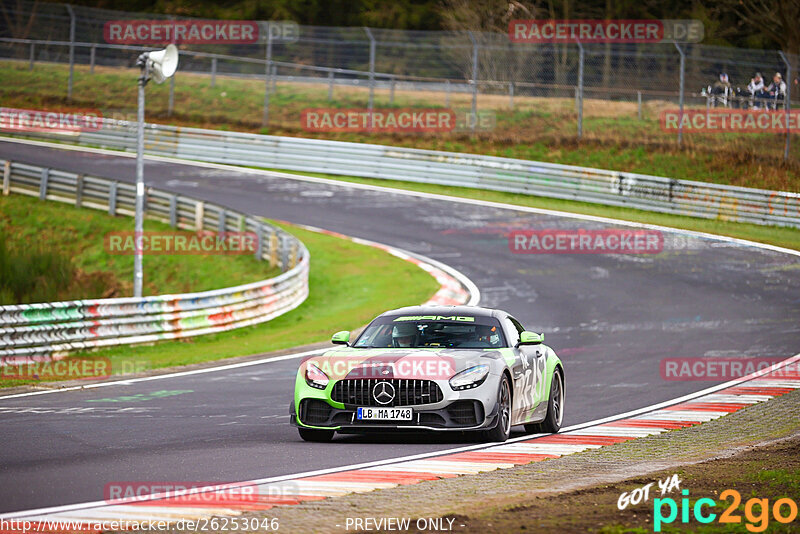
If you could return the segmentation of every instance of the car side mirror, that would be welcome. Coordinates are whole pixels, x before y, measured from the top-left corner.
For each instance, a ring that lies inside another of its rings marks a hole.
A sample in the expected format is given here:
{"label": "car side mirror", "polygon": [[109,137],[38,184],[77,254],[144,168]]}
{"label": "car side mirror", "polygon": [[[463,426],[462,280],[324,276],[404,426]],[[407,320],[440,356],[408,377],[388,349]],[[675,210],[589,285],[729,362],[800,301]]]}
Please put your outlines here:
{"label": "car side mirror", "polygon": [[544,339],[544,333],[540,334],[528,331],[523,331],[520,335],[518,345],[538,345],[543,343]]}
{"label": "car side mirror", "polygon": [[341,331],[336,333],[332,335],[331,342],[334,344],[349,345],[350,337],[350,331]]}

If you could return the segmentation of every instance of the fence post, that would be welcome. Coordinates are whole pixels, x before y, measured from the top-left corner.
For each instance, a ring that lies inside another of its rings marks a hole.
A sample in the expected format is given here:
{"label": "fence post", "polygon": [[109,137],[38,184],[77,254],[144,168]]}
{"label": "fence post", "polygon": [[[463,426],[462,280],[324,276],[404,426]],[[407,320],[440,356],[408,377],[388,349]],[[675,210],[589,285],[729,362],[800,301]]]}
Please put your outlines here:
{"label": "fence post", "polygon": [[4,196],[8,196],[10,193],[11,164],[11,160],[6,160],[4,167],[3,180],[2,191]]}
{"label": "fence post", "polygon": [[472,94],[471,117],[471,129],[474,133],[477,123],[477,103],[478,81],[478,49],[479,49],[477,41],[470,30],[468,33],[473,45],[472,58]]}
{"label": "fence post", "polygon": [[214,88],[216,84],[217,64],[217,58],[213,56],[211,64],[211,87]]}
{"label": "fence post", "polygon": [[176,77],[174,73],[170,78],[169,98],[168,103],[168,116],[171,117],[173,113],[174,105],[174,99],[175,79]]}
{"label": "fence post", "polygon": [[47,191],[49,178],[49,168],[43,168],[41,172],[40,179],[40,187],[39,196],[40,200],[46,200]]}
{"label": "fence post", "polygon": [[579,54],[577,100],[577,114],[578,112],[577,121],[577,135],[578,139],[582,139],[583,117],[583,106],[584,72],[584,67],[585,53],[583,45],[579,41],[577,42],[579,49]]}
{"label": "fence post", "polygon": [[677,43],[673,43],[680,54],[680,74],[679,97],[679,120],[677,138],[678,146],[682,147],[682,123],[684,108],[684,96],[685,74],[685,55],[683,50]]}
{"label": "fence post", "polygon": [[389,105],[391,106],[394,104],[395,92],[396,79],[393,75],[391,78],[390,85],[390,98]]}
{"label": "fence post", "polygon": [[328,101],[332,101],[333,99],[334,83],[334,72],[332,69],[328,74],[329,81],[328,94]]}
{"label": "fence post", "polygon": [[509,107],[512,111],[514,108],[514,82],[512,81],[510,82],[509,83]]}
{"label": "fence post", "polygon": [[448,108],[450,107],[450,103],[451,89],[450,81],[448,78],[446,81],[445,79],[446,90],[446,94],[445,107]]}
{"label": "fence post", "polygon": [[68,100],[72,99],[73,90],[74,68],[74,54],[75,32],[75,27],[76,23],[74,11],[70,3],[65,6],[69,13],[70,19],[70,35],[69,58],[69,69],[68,92]]}
{"label": "fence post", "polygon": [[269,118],[270,81],[271,68],[272,62],[272,33],[268,22],[267,24],[266,60],[265,73],[265,93],[263,106],[262,127],[266,128],[268,126]]}
{"label": "fence post", "polygon": [[791,64],[783,51],[778,51],[787,68],[786,79],[785,109],[786,115],[786,124],[787,128],[785,140],[784,161],[788,163],[790,148],[790,136],[791,128],[788,127],[789,123],[791,106],[791,89],[793,81],[792,76]]}
{"label": "fence post", "polygon": [[30,51],[29,66],[29,70],[33,70],[34,66],[35,56],[35,43],[31,43]]}
{"label": "fence post", "polygon": [[96,46],[92,45],[90,49],[90,74],[94,74],[95,63],[96,53]]}
{"label": "fence post", "polygon": [[370,123],[369,128],[372,129],[373,123],[372,113],[374,105],[375,75],[375,64],[376,42],[369,27],[363,27],[370,41],[369,64],[369,95],[368,108],[370,116]]}
{"label": "fence post", "polygon": [[277,65],[273,65],[271,74],[272,88],[274,94],[277,90]]}
{"label": "fence post", "polygon": [[641,91],[637,91],[638,114],[638,120],[642,120],[642,96]]}
{"label": "fence post", "polygon": [[264,234],[263,230],[263,226],[260,222],[256,221],[256,230],[257,238],[255,256],[257,261],[262,261],[263,259]]}

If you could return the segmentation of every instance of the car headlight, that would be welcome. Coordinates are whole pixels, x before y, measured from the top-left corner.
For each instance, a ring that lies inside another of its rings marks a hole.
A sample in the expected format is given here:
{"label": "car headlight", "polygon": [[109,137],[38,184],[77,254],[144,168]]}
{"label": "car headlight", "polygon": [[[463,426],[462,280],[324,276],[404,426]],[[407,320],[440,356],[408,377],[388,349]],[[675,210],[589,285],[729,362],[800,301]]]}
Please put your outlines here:
{"label": "car headlight", "polygon": [[484,382],[489,373],[489,366],[484,364],[472,367],[460,372],[451,378],[449,382],[453,390],[458,391],[477,387]]}
{"label": "car headlight", "polygon": [[328,386],[329,379],[327,375],[313,363],[308,363],[305,374],[305,379],[308,385],[314,388],[320,389],[324,389]]}

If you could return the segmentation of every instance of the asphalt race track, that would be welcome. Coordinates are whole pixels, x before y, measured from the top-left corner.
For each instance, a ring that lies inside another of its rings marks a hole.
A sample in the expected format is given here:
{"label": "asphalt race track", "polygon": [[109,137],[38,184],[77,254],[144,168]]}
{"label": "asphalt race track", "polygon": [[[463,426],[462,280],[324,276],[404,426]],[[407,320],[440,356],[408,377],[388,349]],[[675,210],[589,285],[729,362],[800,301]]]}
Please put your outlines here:
{"label": "asphalt race track", "polygon": [[[541,331],[565,363],[567,391],[565,426],[638,408],[708,387],[716,382],[664,380],[660,373],[660,360],[669,357],[758,357],[782,359],[800,351],[800,257],[715,240],[667,234],[663,253],[640,255],[567,254],[512,254],[506,236],[509,229],[604,228],[600,223],[330,184],[322,184],[172,163],[146,161],[144,174],[148,184],[267,217],[316,226],[402,248],[445,262],[474,280],[482,294],[481,305],[509,310],[531,330]],[[87,390],[0,400],[0,513],[102,499],[105,484],[122,481],[191,481],[228,482],[303,472],[454,447],[470,441],[458,436],[368,439],[341,435],[331,444],[304,443],[288,423],[287,407],[292,397],[293,378],[299,359],[216,372]],[[135,159],[0,142],[0,157],[133,182]]]}

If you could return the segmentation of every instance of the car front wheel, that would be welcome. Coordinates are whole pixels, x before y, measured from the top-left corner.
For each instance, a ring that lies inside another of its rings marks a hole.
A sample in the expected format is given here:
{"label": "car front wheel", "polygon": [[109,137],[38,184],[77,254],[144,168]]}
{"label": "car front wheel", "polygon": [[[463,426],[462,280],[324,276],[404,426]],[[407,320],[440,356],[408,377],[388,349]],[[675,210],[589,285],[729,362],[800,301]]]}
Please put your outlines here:
{"label": "car front wheel", "polygon": [[498,413],[496,426],[490,430],[484,431],[483,435],[484,441],[495,442],[504,442],[510,437],[511,421],[511,392],[509,380],[506,375],[503,375],[499,385],[497,405],[498,409]]}

